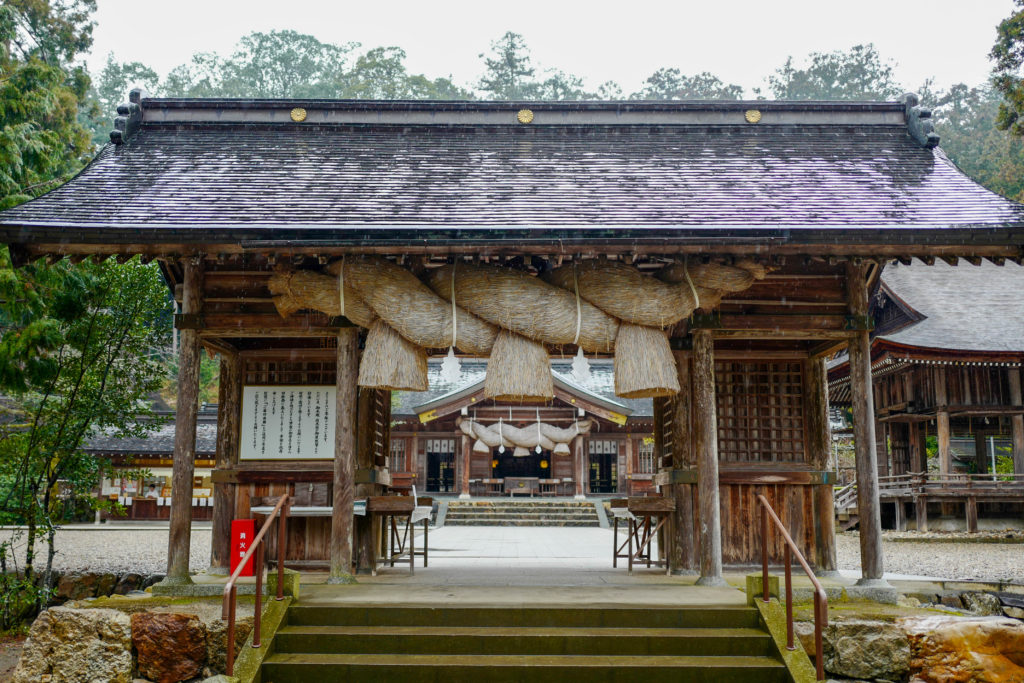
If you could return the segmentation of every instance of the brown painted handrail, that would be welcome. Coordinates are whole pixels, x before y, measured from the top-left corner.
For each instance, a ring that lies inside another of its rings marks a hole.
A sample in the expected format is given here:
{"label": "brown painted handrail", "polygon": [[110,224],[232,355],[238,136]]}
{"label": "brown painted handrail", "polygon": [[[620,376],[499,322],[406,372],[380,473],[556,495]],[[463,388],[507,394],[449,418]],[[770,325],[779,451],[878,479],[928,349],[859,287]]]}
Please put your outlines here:
{"label": "brown painted handrail", "polygon": [[240,560],[225,586],[222,611],[222,619],[227,621],[226,666],[226,674],[232,677],[234,663],[236,606],[237,592],[235,582],[250,559],[255,555],[254,568],[255,580],[255,604],[252,647],[258,648],[260,644],[264,558],[263,538],[275,519],[280,512],[280,522],[278,526],[277,591],[276,600],[283,600],[283,579],[286,538],[286,525],[289,508],[289,494],[281,495],[281,497],[255,537],[249,548]]}
{"label": "brown painted handrail", "polygon": [[784,539],[784,558],[786,605],[787,650],[795,650],[793,618],[793,604],[791,568],[793,555],[797,559],[814,587],[814,625],[816,680],[825,681],[823,661],[823,628],[827,627],[828,615],[827,596],[823,588],[781,521],[772,508],[767,498],[761,493],[756,496],[762,507],[761,516],[762,570],[763,600],[767,604],[770,600],[768,574],[768,523],[769,517]]}

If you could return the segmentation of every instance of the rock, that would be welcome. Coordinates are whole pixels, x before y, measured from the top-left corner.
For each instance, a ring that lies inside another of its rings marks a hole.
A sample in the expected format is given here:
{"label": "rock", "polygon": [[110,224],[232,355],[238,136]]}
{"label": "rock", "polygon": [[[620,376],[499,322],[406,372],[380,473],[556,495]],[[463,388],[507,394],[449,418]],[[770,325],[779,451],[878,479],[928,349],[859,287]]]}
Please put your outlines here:
{"label": "rock", "polygon": [[124,595],[128,594],[138,589],[143,581],[143,577],[137,573],[129,572],[120,576],[114,588],[113,593]]}
{"label": "rock", "polygon": [[901,624],[909,639],[911,648],[910,679],[912,683],[943,683],[950,681],[969,683],[1024,683],[1024,624],[1005,617],[928,617],[901,619]]}
{"label": "rock", "polygon": [[998,597],[989,593],[979,592],[967,592],[962,595],[962,600],[966,608],[973,613],[982,616],[1002,616],[1002,606]]}
{"label": "rock", "polygon": [[33,623],[20,660],[12,679],[12,683],[37,683],[44,680],[53,683],[103,682],[116,683],[130,683],[132,679],[131,625],[128,615],[113,609],[73,609],[55,606],[43,612]]}
{"label": "rock", "polygon": [[131,615],[131,626],[132,642],[138,653],[138,671],[140,675],[159,683],[175,683],[200,676],[206,660],[206,634],[203,625],[194,614],[140,612]]}
{"label": "rock", "polygon": [[154,573],[149,575],[148,575],[142,583],[139,588],[143,590],[161,581],[165,578],[165,574],[161,573]]}
{"label": "rock", "polygon": [[1011,606],[1004,606],[1002,609],[1004,615],[1013,618],[1017,619],[1024,620],[1024,608],[1015,607]]}
{"label": "rock", "polygon": [[[831,674],[849,679],[903,680],[909,665],[910,657],[910,644],[902,629],[895,624],[879,621],[852,620],[831,623],[823,631],[824,668]],[[814,653],[813,632],[813,623],[803,622],[794,625],[806,652]]]}
{"label": "rock", "polygon": [[101,597],[109,595],[113,592],[118,580],[115,574],[104,572],[73,572],[62,575],[56,583],[56,590],[55,597],[58,601],[79,600],[95,597]]}
{"label": "rock", "polygon": [[[214,672],[222,672],[226,670],[227,632],[227,623],[221,619],[208,620],[205,624],[207,630],[206,651],[208,665]],[[247,640],[253,628],[253,616],[237,618],[235,626],[235,653],[236,657]]]}
{"label": "rock", "polygon": [[210,677],[204,679],[201,683],[238,683],[239,679],[233,676],[229,676],[222,674]]}
{"label": "rock", "polygon": [[947,607],[952,607],[958,609],[963,609],[963,603],[959,594],[945,594],[940,596],[940,603]]}

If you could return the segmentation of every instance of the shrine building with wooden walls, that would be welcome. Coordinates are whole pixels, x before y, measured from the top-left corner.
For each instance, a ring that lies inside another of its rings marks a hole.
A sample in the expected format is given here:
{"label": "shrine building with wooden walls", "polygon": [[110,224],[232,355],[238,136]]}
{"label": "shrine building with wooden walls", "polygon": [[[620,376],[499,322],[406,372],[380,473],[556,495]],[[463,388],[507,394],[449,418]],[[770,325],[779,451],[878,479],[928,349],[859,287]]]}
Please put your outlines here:
{"label": "shrine building with wooden walls", "polygon": [[[871,354],[880,494],[887,508],[887,522],[902,530],[911,518],[919,529],[928,529],[929,516],[958,517],[973,532],[982,520],[1020,520],[1024,515],[1024,402],[1022,398],[1022,368],[1024,364],[1024,268],[1010,263],[1002,267],[978,260],[925,262],[906,259],[888,265],[870,302],[874,326]],[[840,356],[829,369],[829,390],[833,405],[848,406],[851,398],[849,362]],[[928,465],[928,439],[935,440],[935,459]],[[962,455],[956,458],[954,443],[962,444]]]}
{"label": "shrine building with wooden walls", "polygon": [[[541,406],[497,401],[484,396],[485,361],[462,361],[457,381],[451,383],[443,377],[440,359],[432,359],[429,366],[429,392],[397,392],[392,415],[389,468],[393,482],[402,479],[415,483],[420,491],[469,497],[523,493],[540,496],[657,495],[653,480],[657,467],[654,449],[652,399],[623,399],[614,394],[612,362],[603,358],[590,361],[584,375],[574,376],[571,359],[553,359],[554,398]],[[503,437],[498,425],[519,430],[540,430],[554,434],[564,433],[564,448],[548,449],[515,445],[511,432]],[[500,438],[498,447],[487,446],[459,428],[462,421],[474,421],[491,429]]]}
{"label": "shrine building with wooden walls", "polygon": [[[334,581],[374,568],[378,519],[353,516],[354,500],[388,493],[398,483],[388,463],[397,438],[434,443],[435,455],[470,448],[469,467],[453,473],[462,479],[485,479],[488,449],[552,451],[548,466],[563,475],[571,462],[573,495],[595,481],[625,494],[621,458],[653,435],[652,493],[660,493],[671,516],[667,558],[674,573],[699,572],[702,584],[721,583],[723,564],[750,565],[761,556],[756,494],[766,494],[808,561],[824,571],[836,568],[825,358],[849,348],[864,581],[881,581],[883,571],[873,395],[871,388],[869,303],[886,263],[894,259],[1020,262],[1024,251],[1024,207],[980,188],[947,159],[916,96],[893,102],[426,102],[158,99],[135,91],[120,111],[112,141],[78,176],[43,196],[0,214],[0,234],[17,266],[37,259],[155,260],[179,304],[180,353],[167,584],[187,584],[200,349],[220,354],[221,374],[214,494],[212,566],[227,566],[229,524],[267,496],[294,495],[295,504],[330,509],[330,516],[292,520],[289,561],[298,566],[328,565]],[[432,391],[432,358],[450,378],[487,358],[482,380],[422,404],[399,402],[413,414],[393,415],[392,391]],[[569,384],[558,363],[580,355],[597,375],[611,365],[613,395]],[[616,475],[579,472],[600,442],[615,443]],[[430,453],[417,444],[406,456],[430,486]],[[650,423],[633,430],[634,400],[651,401]],[[769,546],[774,562],[784,555],[780,539]]]}

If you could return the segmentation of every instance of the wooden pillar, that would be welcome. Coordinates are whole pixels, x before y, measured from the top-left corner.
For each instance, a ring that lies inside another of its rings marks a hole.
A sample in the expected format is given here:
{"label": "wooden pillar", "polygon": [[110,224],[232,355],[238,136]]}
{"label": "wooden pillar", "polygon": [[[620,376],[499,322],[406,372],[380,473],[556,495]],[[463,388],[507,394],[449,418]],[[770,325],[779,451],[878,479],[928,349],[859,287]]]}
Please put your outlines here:
{"label": "wooden pillar", "polygon": [[[194,467],[201,349],[197,329],[190,325],[190,329],[181,330],[175,429],[167,573],[163,583],[167,585],[190,584],[189,567]],[[198,315],[202,309],[203,265],[200,257],[191,257],[182,261],[184,274],[182,312],[186,315]]]}
{"label": "wooden pillar", "polygon": [[[470,492],[470,475],[472,451],[472,440],[464,433],[461,437],[461,456],[460,489],[459,499],[468,499],[471,497]],[[553,468],[553,461],[550,466]]]}
{"label": "wooden pillar", "polygon": [[623,477],[624,485],[621,490],[628,496],[632,495],[634,466],[634,460],[633,439],[631,434],[627,434],[624,445],[625,475],[619,474],[622,479]]}
{"label": "wooden pillar", "polygon": [[[805,388],[808,441],[807,459],[813,469],[824,472],[828,471],[831,452],[831,435],[828,414],[829,410],[826,367],[824,358],[811,358],[806,362]],[[813,560],[819,571],[832,572],[837,570],[833,482],[826,479],[824,484],[814,485],[813,495],[815,552]]]}
{"label": "wooden pillar", "polygon": [[[858,500],[859,530],[862,574],[861,583],[883,582],[883,560],[877,460],[875,450],[875,420],[873,398],[869,332],[865,329],[855,332],[849,343],[849,359],[853,414]],[[855,320],[866,322],[869,314],[866,266],[847,263],[846,282],[850,311]]]}
{"label": "wooden pillar", "polygon": [[908,455],[909,453],[908,472],[913,473],[925,472],[927,469],[925,441],[923,430],[923,423],[917,422],[907,423]]}
{"label": "wooden pillar", "polygon": [[917,531],[922,532],[928,532],[928,526],[927,499],[925,496],[918,496],[915,500],[915,507],[917,527]]}
{"label": "wooden pillar", "polygon": [[978,523],[977,500],[976,496],[968,496],[965,502],[965,506],[966,528],[969,533],[976,533],[978,530]]}
{"label": "wooden pillar", "polygon": [[894,529],[897,531],[906,531],[906,515],[903,501],[897,498],[894,502]]}
{"label": "wooden pillar", "polygon": [[[985,474],[989,468],[989,462],[986,435],[972,425],[974,433],[975,451],[975,469],[977,474]],[[995,419],[998,421],[998,417]]]}
{"label": "wooden pillar", "polygon": [[950,444],[950,418],[948,410],[947,387],[947,374],[945,368],[937,367],[934,374],[937,413],[936,418],[939,465],[940,474],[947,475],[952,472],[952,464]]}
{"label": "wooden pillar", "polygon": [[337,341],[335,443],[330,560],[330,574],[329,583],[352,583],[355,579],[351,576],[353,551],[352,545],[354,489],[354,467],[357,446],[356,431],[358,395],[357,384],[358,358],[358,327],[347,327],[339,331]]}
{"label": "wooden pillar", "polygon": [[[696,574],[700,563],[697,557],[694,518],[694,485],[689,483],[674,483],[669,488],[676,503],[671,526],[673,539],[670,545],[669,569],[672,574]],[[675,356],[680,392],[673,400],[671,406],[673,411],[670,441],[671,470],[690,470],[693,462],[693,444],[691,439],[692,387],[690,367],[690,353],[676,351]]]}
{"label": "wooden pillar", "polygon": [[[232,470],[237,464],[238,458],[241,396],[242,392],[242,364],[237,354],[227,355],[222,352],[220,358],[216,467],[218,471]],[[211,547],[211,572],[216,573],[227,573],[230,563],[230,531],[235,505],[235,484],[215,482],[213,493],[214,500]]]}
{"label": "wooden pillar", "polygon": [[[384,438],[377,414],[377,391],[373,389],[357,389],[356,440],[357,446],[355,471],[368,475],[375,468],[375,446],[379,439]],[[376,569],[376,535],[373,528],[373,516],[369,515],[357,517],[353,516],[353,535],[354,563],[356,572],[362,574],[373,573]],[[381,494],[380,487],[374,483],[365,482],[354,485],[353,498],[361,499]]]}
{"label": "wooden pillar", "polygon": [[724,585],[722,574],[721,517],[718,467],[717,428],[713,341],[710,330],[700,329],[693,332],[693,442],[698,475],[699,531],[700,585]]}
{"label": "wooden pillar", "polygon": [[585,498],[585,491],[586,491],[584,479],[587,471],[585,462],[584,441],[584,437],[580,435],[573,439],[574,474],[575,482],[575,498],[580,499]]}
{"label": "wooden pillar", "polygon": [[[1024,475],[1024,414],[1018,414],[1011,417],[1012,454],[1014,473],[1020,475]],[[1007,367],[1008,373],[1011,405],[1020,406],[1024,405],[1022,398],[1022,372],[1020,367]]]}

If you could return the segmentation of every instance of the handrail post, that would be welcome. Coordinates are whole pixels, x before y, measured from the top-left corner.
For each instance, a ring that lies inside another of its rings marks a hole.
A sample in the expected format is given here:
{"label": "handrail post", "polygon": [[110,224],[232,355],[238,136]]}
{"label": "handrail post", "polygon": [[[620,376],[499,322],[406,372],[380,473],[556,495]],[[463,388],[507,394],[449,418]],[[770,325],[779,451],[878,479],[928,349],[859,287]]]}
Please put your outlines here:
{"label": "handrail post", "polygon": [[230,589],[229,605],[227,616],[227,625],[226,664],[226,673],[229,677],[233,675],[233,669],[235,650],[235,645],[236,589],[233,584]]}
{"label": "handrail post", "polygon": [[278,547],[277,570],[277,583],[276,600],[279,601],[283,600],[284,569],[285,549],[287,534],[287,530],[286,526],[290,507],[290,501],[286,501],[281,510],[278,522]]}
{"label": "handrail post", "polygon": [[252,647],[256,648],[260,648],[261,621],[262,605],[262,596],[264,564],[264,547],[261,542],[256,550],[255,573],[255,606],[254,617],[253,638]]}
{"label": "handrail post", "polygon": [[825,621],[825,605],[819,591],[815,591],[814,596],[815,632],[814,631],[815,651],[816,675],[817,680],[821,681],[825,679],[823,660],[824,660],[823,649],[823,625]]}
{"label": "handrail post", "polygon": [[761,533],[762,555],[762,578],[763,600],[766,603],[770,602],[770,596],[768,570],[768,518],[766,509],[762,506],[761,511]]}
{"label": "handrail post", "polygon": [[784,565],[786,600],[787,645],[787,650],[795,650],[794,639],[793,608],[792,579],[792,573],[791,568],[792,562],[791,551],[789,545],[785,543],[784,548]]}

